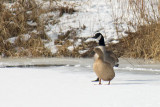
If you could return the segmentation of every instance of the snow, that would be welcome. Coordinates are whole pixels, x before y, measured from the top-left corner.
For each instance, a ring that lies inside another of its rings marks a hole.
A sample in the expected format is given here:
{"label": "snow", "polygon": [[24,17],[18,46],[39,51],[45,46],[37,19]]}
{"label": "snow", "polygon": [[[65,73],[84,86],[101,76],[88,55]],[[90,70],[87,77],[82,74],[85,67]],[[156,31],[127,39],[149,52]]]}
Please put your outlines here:
{"label": "snow", "polygon": [[27,24],[31,26],[37,26],[37,23],[32,21],[27,21]]}
{"label": "snow", "polygon": [[[125,60],[120,60],[120,67],[115,69],[116,77],[111,81],[111,85],[106,85],[108,82],[102,81],[103,85],[99,85],[95,82],[90,82],[97,78],[92,68],[93,60],[91,59],[70,59],[72,58],[64,59],[59,59],[15,59],[11,60],[3,59],[1,60],[0,65],[6,63],[6,65],[10,65],[14,62],[16,63],[23,64],[28,61],[28,64],[48,64],[48,66],[23,67],[19,68],[20,67],[13,67],[7,68],[3,66],[0,69],[0,104],[1,107],[62,107],[159,107],[160,103],[159,99],[160,99],[159,93],[160,87],[160,69],[158,64],[149,64],[154,69],[157,65],[156,69],[159,69],[159,71],[148,71],[140,69],[141,72],[132,70],[128,71],[127,69],[123,70],[123,66],[129,66],[129,63],[126,64]],[[60,61],[62,65],[54,65],[55,63],[60,64]],[[140,65],[135,62],[133,65]],[[54,63],[50,66],[49,63]],[[147,65],[143,63],[142,65]],[[66,65],[62,64],[66,63]]]}
{"label": "snow", "polygon": [[94,41],[98,42],[98,40],[93,38],[89,38],[84,42],[88,43],[86,42],[90,42]]}
{"label": "snow", "polygon": [[[65,0],[57,1],[52,3],[48,1],[38,0],[36,0],[41,6],[42,4],[42,8],[48,8],[48,5],[50,8],[57,6],[65,6],[72,7],[77,11],[72,14],[66,14],[66,13],[61,17],[59,17],[59,12],[52,12],[46,13],[40,16],[39,17],[43,20],[50,20],[49,22],[46,26],[46,34],[51,38],[50,42],[45,44],[46,47],[50,49],[52,53],[56,53],[57,49],[54,43],[54,42],[58,35],[67,32],[68,30],[75,29],[79,28],[79,32],[78,31],[77,37],[81,37],[86,38],[91,37],[97,32],[101,32],[104,36],[106,43],[112,42],[113,43],[118,43],[117,39],[121,37],[121,33],[124,37],[125,36],[127,35],[123,32],[128,29],[127,22],[131,21],[134,23],[139,23],[136,18],[140,15],[139,13],[136,17],[134,12],[135,11],[133,11],[135,7],[130,7],[130,5],[127,0],[123,0],[120,2],[116,0]],[[150,5],[149,1],[144,3],[146,3],[146,13],[148,10],[150,14],[153,14],[152,6]],[[155,14],[156,16],[158,12],[157,7],[158,0],[154,0],[153,3],[153,7],[155,10]],[[32,26],[36,26],[37,24],[38,23],[32,21],[28,21],[27,23]],[[117,23],[119,27],[120,31],[118,32],[119,34],[117,34],[115,26],[115,23]],[[16,38],[11,38],[8,40],[12,43],[14,43]],[[9,9],[13,4],[6,4],[6,5]],[[54,21],[57,23],[53,26],[50,22],[52,22]],[[78,41],[74,44],[78,45],[82,43]],[[135,31],[136,26],[135,25],[133,29],[131,26],[132,31]],[[85,25],[85,29],[80,29]],[[31,11],[26,12],[30,14]],[[69,48],[71,50],[72,50],[70,46]],[[155,15],[150,15],[153,16]],[[143,22],[145,21],[140,21]]]}
{"label": "snow", "polygon": [[[92,69],[93,59],[83,59],[61,58],[37,58],[31,59],[27,58],[25,59],[0,59],[0,107],[160,107],[160,98],[159,94],[160,86],[160,63],[156,63],[146,62],[143,60],[139,60],[133,61],[133,59],[120,59],[120,66],[114,69],[116,73],[116,77],[111,81],[111,85],[107,85],[107,82],[103,81],[102,82],[103,85],[99,85],[95,82],[90,82],[96,78],[96,76]],[[119,7],[118,8],[117,0],[112,0],[112,2],[109,0],[76,0],[74,1],[68,0],[57,2],[58,4],[63,4],[65,1],[67,6],[69,2],[72,3],[78,11],[71,15],[65,14],[60,18],[60,22],[54,26],[50,24],[46,26],[46,34],[53,40],[50,42],[44,45],[49,48],[54,54],[57,50],[54,41],[57,37],[59,33],[63,33],[72,28],[78,28],[85,25],[87,29],[81,30],[78,34],[79,37],[91,37],[97,32],[101,32],[104,36],[106,41],[111,41],[116,44],[119,41],[113,40],[118,38],[117,34],[114,27],[114,23],[112,9],[116,9],[114,11],[117,15],[121,17],[122,11],[118,11]],[[50,12],[39,17],[45,17],[50,16],[56,17],[57,13]],[[14,37],[7,40],[10,42],[13,43],[18,38]],[[27,40],[30,38],[30,34],[24,34],[24,39]],[[77,46],[82,43],[80,39],[73,45]],[[29,22],[27,23],[34,26],[37,24],[34,22]],[[49,2],[46,2],[44,7],[48,7]],[[86,50],[80,50],[79,52],[83,54]],[[86,42],[93,41],[93,39],[87,39]],[[132,16],[128,17],[128,20],[132,20]],[[72,46],[67,49],[73,50],[73,46]]]}
{"label": "snow", "polygon": [[[117,39],[121,37],[122,36],[121,34],[123,34],[123,36],[126,36],[127,35],[123,32],[128,29],[127,23],[128,22],[131,21],[137,23],[137,18],[136,20],[134,15],[133,17],[133,12],[130,8],[128,1],[124,0],[120,2],[116,0],[91,0],[80,0],[82,1],[77,0],[71,1],[73,0],[61,0],[63,1],[56,3],[59,5],[75,7],[73,8],[79,11],[72,13],[74,14],[65,14],[61,17],[59,18],[59,22],[55,25],[49,25],[51,26],[52,34],[49,34],[50,37],[54,37],[54,39],[51,39],[54,41],[57,36],[55,35],[54,34],[60,34],[66,32],[71,29],[82,28],[82,26],[85,26],[85,29],[79,31],[77,35],[79,37],[87,38],[88,37],[92,37],[96,32],[100,32],[103,34],[105,41],[108,41],[105,43],[109,43],[111,39],[112,41],[113,39],[112,43],[118,43]],[[115,26],[115,23],[123,23],[125,24],[119,24],[119,29],[122,27],[121,31],[117,34]],[[127,22],[124,21],[125,20],[121,20],[122,15]],[[117,22],[115,22],[115,19],[118,19]],[[72,51],[71,47],[68,48]],[[132,29],[132,31],[135,31],[135,29]],[[152,7],[147,6],[149,7],[147,9]],[[155,7],[157,7],[156,4]],[[92,40],[87,40],[90,41]]]}
{"label": "snow", "polygon": [[79,53],[82,54],[86,53],[88,50],[79,50]]}
{"label": "snow", "polygon": [[68,49],[69,51],[73,51],[74,47],[75,46],[69,46]]}
{"label": "snow", "polygon": [[[86,29],[82,31],[79,34],[80,37],[88,37],[92,36],[95,32],[99,31],[103,33],[106,37],[106,35],[112,37],[112,38],[116,36],[117,36],[115,31],[114,28],[112,14],[112,9],[110,0],[100,0],[102,1],[96,0],[89,0],[87,1],[75,1],[75,2],[78,6],[74,7],[79,11],[72,14],[70,15],[66,14],[60,18],[59,26],[58,28],[60,29],[56,29],[56,31],[57,33],[62,32],[64,32],[72,28],[79,28],[84,25],[86,26]],[[57,28],[57,25],[54,26]],[[72,2],[70,1],[69,1],[67,2]]]}
{"label": "snow", "polygon": [[[116,39],[118,38],[114,27],[112,15],[112,8],[110,0],[100,0],[102,1],[96,0],[80,0],[82,1],[77,0],[73,1],[71,0],[63,1],[63,0],[60,2],[56,2],[59,6],[63,5],[64,6],[74,7],[79,12],[75,12],[72,14],[64,14],[62,17],[58,18],[59,22],[58,23],[54,25],[50,25],[50,24],[46,26],[47,29],[51,29],[45,33],[52,39],[52,42],[57,38],[58,34],[64,33],[71,29],[80,28],[83,26],[87,27],[83,30],[80,30],[77,35],[79,37],[91,37],[97,32],[101,32],[104,36],[106,40],[111,39]],[[54,47],[52,50],[57,50],[56,47],[53,43],[52,44],[52,45],[49,45],[49,50],[50,48],[50,46]],[[56,17],[58,14],[51,13],[54,14],[53,17]],[[49,2],[47,2],[44,4],[48,6],[47,3],[49,4]],[[68,50],[72,50],[70,46]],[[47,44],[46,46],[48,46]],[[57,51],[53,51],[55,52]]]}
{"label": "snow", "polygon": [[[28,34],[24,34],[22,35],[21,36],[24,41],[27,41],[31,36]],[[13,37],[6,40],[7,41],[13,44],[14,42],[15,44],[15,42],[18,37]]]}
{"label": "snow", "polygon": [[23,39],[26,41],[30,39],[31,35],[27,34],[23,34],[25,35],[22,35]]}
{"label": "snow", "polygon": [[45,48],[46,47],[51,50],[52,53],[56,53],[57,52],[57,48],[54,43],[55,39],[57,39],[57,36],[59,36],[52,31],[52,26],[49,26],[50,30],[46,33],[50,38],[52,41],[48,43],[45,44]]}
{"label": "snow", "polygon": [[18,37],[13,37],[6,40],[10,42],[10,43],[14,43],[17,38]]}
{"label": "snow", "polygon": [[57,47],[55,46],[53,40],[52,42],[46,43],[45,46],[46,47],[51,50],[52,53],[56,53],[57,51]]}

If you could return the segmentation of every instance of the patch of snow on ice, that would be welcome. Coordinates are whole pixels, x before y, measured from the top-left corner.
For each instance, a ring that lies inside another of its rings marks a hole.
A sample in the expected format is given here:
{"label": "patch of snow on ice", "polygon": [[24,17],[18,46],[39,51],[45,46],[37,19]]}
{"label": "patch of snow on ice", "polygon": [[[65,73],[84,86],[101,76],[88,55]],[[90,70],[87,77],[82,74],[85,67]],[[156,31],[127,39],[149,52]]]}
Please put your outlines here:
{"label": "patch of snow on ice", "polygon": [[89,68],[93,67],[90,65],[85,66],[88,68]]}
{"label": "patch of snow on ice", "polygon": [[80,67],[82,65],[78,64],[73,67]]}

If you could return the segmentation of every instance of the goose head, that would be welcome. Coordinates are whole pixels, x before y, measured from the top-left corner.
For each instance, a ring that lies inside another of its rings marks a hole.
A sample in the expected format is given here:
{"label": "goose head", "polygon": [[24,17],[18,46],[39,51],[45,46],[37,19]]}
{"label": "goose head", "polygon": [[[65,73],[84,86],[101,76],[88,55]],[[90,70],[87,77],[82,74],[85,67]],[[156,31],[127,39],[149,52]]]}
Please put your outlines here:
{"label": "goose head", "polygon": [[91,37],[98,40],[99,44],[99,46],[105,46],[104,38],[102,34],[100,33],[96,33],[95,36]]}

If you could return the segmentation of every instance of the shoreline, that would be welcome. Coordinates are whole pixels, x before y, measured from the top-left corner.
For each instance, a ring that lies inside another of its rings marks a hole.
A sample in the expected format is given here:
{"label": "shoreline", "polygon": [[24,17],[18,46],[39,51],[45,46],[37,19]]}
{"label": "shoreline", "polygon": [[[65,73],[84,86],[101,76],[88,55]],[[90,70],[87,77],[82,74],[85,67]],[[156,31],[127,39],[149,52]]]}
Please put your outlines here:
{"label": "shoreline", "polygon": [[[63,57],[61,58],[4,58],[0,59],[0,68],[23,67],[42,67],[59,66],[72,66],[76,67],[80,66],[85,67],[92,67],[94,60],[93,58],[75,58]],[[160,62],[155,62],[152,60],[137,59],[127,58],[119,58],[119,67],[114,67],[115,70],[122,71],[135,71],[133,72],[141,71],[156,72],[160,72]]]}

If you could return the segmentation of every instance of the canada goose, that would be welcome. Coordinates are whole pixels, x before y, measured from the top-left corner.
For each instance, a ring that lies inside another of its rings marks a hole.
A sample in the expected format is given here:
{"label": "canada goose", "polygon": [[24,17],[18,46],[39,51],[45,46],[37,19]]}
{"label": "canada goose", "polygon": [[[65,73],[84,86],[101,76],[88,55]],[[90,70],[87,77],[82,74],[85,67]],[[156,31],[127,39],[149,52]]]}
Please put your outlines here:
{"label": "canada goose", "polygon": [[[96,33],[94,37],[91,37],[98,40],[99,42],[98,41],[99,45],[99,49],[100,47],[101,49],[104,54],[104,60],[108,62],[113,66],[119,67],[118,66],[120,65],[118,63],[119,61],[115,54],[111,51],[107,51],[105,45],[104,38],[102,34],[100,33]],[[97,54],[95,54],[94,58],[96,59],[97,58]]]}
{"label": "canada goose", "polygon": [[113,69],[113,66],[109,63],[104,60],[104,55],[101,49],[102,48],[96,47],[95,46],[94,50],[96,53],[97,55],[98,53],[98,57],[94,62],[93,67],[94,71],[99,78],[99,84],[101,84],[101,79],[105,81],[109,81],[108,85],[110,85],[110,81],[115,77],[115,73]]}
{"label": "canada goose", "polygon": [[[99,46],[99,47],[103,53],[104,57],[104,61],[110,63],[113,68],[114,66],[117,67],[120,65],[118,63],[119,61],[115,54],[111,51],[107,51],[105,45],[104,38],[102,34],[100,33],[96,33],[94,37],[91,37],[98,40]],[[95,52],[94,59],[95,61],[98,57],[98,54],[96,53]],[[99,78],[98,78],[94,81],[99,81]]]}

